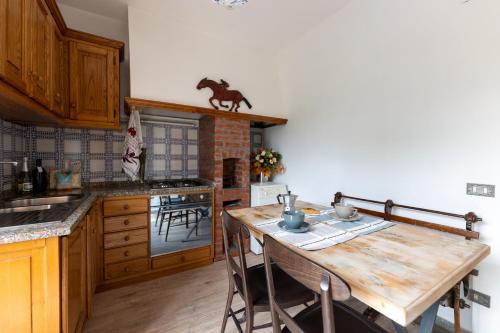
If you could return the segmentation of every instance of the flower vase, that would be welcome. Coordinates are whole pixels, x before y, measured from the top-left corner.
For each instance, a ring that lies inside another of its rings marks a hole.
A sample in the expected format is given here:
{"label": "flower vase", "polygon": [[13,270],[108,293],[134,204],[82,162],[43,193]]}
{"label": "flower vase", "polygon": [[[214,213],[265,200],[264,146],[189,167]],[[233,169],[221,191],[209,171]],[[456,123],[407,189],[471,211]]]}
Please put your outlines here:
{"label": "flower vase", "polygon": [[260,174],[260,184],[266,183],[267,182],[267,178],[262,171]]}

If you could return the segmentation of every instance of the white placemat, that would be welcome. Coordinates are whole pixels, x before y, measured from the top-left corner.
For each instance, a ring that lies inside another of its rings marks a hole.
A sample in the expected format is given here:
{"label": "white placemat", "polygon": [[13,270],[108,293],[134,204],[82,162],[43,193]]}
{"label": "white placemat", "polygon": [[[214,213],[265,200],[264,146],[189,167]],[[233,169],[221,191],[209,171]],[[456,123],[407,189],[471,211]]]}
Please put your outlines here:
{"label": "white placemat", "polygon": [[306,217],[306,222],[310,224],[310,230],[304,233],[294,233],[286,231],[280,228],[277,224],[283,219],[271,219],[253,224],[265,234],[268,234],[277,239],[286,242],[303,249],[312,251],[319,250],[348,241],[358,236],[365,235],[393,226],[395,223],[370,216],[364,215],[359,221],[353,222],[342,222],[330,218],[329,213],[319,215]]}

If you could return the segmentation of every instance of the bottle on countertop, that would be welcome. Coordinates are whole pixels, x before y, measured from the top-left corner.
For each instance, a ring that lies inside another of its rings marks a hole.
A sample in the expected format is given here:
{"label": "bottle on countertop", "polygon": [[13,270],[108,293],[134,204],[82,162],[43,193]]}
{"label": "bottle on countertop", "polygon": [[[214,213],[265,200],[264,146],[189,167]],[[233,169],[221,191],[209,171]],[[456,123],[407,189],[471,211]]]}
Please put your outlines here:
{"label": "bottle on countertop", "polygon": [[38,193],[45,192],[47,188],[47,174],[46,170],[42,167],[42,161],[41,159],[37,159],[35,163],[35,166],[32,172],[33,190],[33,192]]}
{"label": "bottle on countertop", "polygon": [[23,160],[23,164],[22,169],[18,177],[18,191],[20,194],[24,194],[31,193],[33,189],[33,187],[29,172],[28,171],[28,158],[24,156]]}

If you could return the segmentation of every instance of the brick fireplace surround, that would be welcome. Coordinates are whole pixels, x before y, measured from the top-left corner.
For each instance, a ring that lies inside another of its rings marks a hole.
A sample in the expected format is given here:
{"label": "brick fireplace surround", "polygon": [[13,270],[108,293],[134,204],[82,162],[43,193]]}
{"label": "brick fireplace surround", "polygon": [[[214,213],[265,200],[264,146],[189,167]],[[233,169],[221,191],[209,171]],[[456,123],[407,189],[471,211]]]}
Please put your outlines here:
{"label": "brick fireplace surround", "polygon": [[[239,203],[239,208],[250,206],[250,189],[249,185],[250,171],[250,122],[245,120],[233,120],[224,118],[204,117],[199,121],[199,177],[211,180],[215,182],[214,212],[215,233],[214,237],[215,245],[215,260],[220,260],[224,259],[222,230],[220,213],[224,206],[224,203]],[[229,188],[223,188],[223,159],[234,158],[238,159],[235,170],[236,186]]]}

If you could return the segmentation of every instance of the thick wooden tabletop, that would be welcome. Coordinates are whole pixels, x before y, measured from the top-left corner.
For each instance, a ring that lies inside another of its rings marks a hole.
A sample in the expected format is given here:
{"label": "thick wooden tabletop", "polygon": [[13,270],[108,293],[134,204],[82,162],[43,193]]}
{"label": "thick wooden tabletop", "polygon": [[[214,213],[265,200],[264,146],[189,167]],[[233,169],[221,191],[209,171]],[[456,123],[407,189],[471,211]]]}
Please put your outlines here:
{"label": "thick wooden tabletop", "polygon": [[[317,251],[308,251],[286,244],[292,249],[344,279],[350,285],[354,297],[401,325],[406,326],[413,321],[480,263],[490,252],[490,247],[475,240],[467,240],[463,237],[412,225],[398,223],[394,226],[368,235],[358,237],[347,242]],[[255,227],[255,223],[281,216],[282,205],[272,205],[249,208],[230,210],[229,214],[246,225],[253,235],[262,241],[263,233]],[[312,203],[298,202],[296,208],[315,207]]]}

